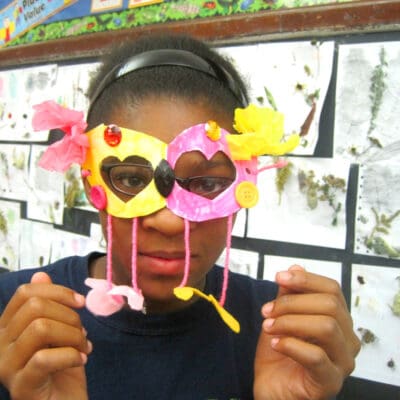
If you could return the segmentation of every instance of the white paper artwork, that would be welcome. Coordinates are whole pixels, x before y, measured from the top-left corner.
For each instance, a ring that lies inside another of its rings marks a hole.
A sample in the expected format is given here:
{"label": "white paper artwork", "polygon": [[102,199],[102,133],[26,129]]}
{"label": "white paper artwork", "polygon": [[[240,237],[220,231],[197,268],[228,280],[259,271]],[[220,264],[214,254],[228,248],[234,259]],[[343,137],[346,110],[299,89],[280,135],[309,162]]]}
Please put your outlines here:
{"label": "white paper artwork", "polygon": [[54,235],[54,229],[52,225],[46,223],[42,223],[21,219],[21,229],[20,252],[20,269],[33,268],[44,266],[48,264],[50,260],[51,242]]}
{"label": "white paper artwork", "polygon": [[399,339],[400,325],[400,269],[379,266],[353,265],[352,272],[352,298],[351,311],[354,323],[354,328],[361,340],[363,345],[356,359],[356,367],[352,375],[364,379],[400,386],[400,343]]}
{"label": "white paper artwork", "polygon": [[400,258],[400,193],[399,189],[400,179],[400,157],[396,160],[388,160],[375,162],[360,166],[357,211],[355,235],[356,233],[355,250],[356,253],[373,255],[392,258]]}
{"label": "white paper artwork", "polygon": [[[230,251],[230,260],[229,267],[230,271],[257,278],[258,264],[259,257],[258,253],[246,250],[231,248]],[[216,262],[216,264],[223,267],[225,262],[226,256],[226,249],[221,255]]]}
{"label": "white paper artwork", "polygon": [[3,86],[2,95],[0,98],[0,140],[11,141],[46,141],[48,137],[48,131],[38,132],[33,132],[31,124],[33,113],[33,106],[44,101],[54,99],[54,90],[57,79],[57,65],[53,64],[48,65],[16,69],[7,71],[0,73],[0,82]]}
{"label": "white paper artwork", "polygon": [[48,171],[38,166],[38,162],[42,154],[47,147],[38,145],[32,147],[30,165],[30,186],[32,189],[29,194],[27,205],[27,214],[28,218],[45,222],[53,223],[61,225],[63,220],[64,200],[63,189],[64,181],[64,177],[62,173]]}
{"label": "white paper artwork", "polygon": [[[259,174],[258,180],[259,198],[258,204],[249,210],[248,227],[247,237],[288,242],[336,248],[345,248],[346,224],[345,205],[349,166],[348,162],[328,159],[290,157],[291,169],[281,194],[277,189],[276,180],[278,170],[268,170]],[[266,156],[261,160],[268,160]]]}
{"label": "white paper artwork", "polygon": [[55,229],[54,231],[54,235],[51,241],[51,253],[50,262],[54,262],[62,258],[74,255],[83,256],[93,251],[99,250],[98,249],[97,243],[90,237],[69,232]]}
{"label": "white paper artwork", "polygon": [[400,42],[385,42],[381,43],[371,43],[339,45],[338,74],[336,96],[335,121],[335,154],[342,156],[361,163],[399,157],[400,153],[400,139],[399,135],[400,127],[400,81],[399,77],[400,63]]}
{"label": "white paper artwork", "polygon": [[265,43],[249,45],[226,47],[220,47],[220,52],[230,57],[234,62],[241,73],[248,82],[251,102],[276,109],[285,115],[285,134],[302,133],[301,144],[292,154],[313,155],[319,136],[319,121],[322,108],[331,77],[334,51],[334,43],[330,41],[319,43],[312,43],[308,41],[276,43]]}
{"label": "white paper artwork", "polygon": [[306,271],[327,277],[336,281],[341,285],[341,263],[335,262],[312,259],[308,259],[302,258],[265,255],[264,258],[264,272],[263,279],[266,280],[275,281],[276,272],[287,271],[290,266],[299,265],[306,269]]}
{"label": "white paper artwork", "polygon": [[17,270],[19,265],[19,250],[20,228],[20,205],[19,203],[0,200],[0,266],[4,267],[10,270]]}
{"label": "white paper artwork", "polygon": [[0,149],[0,197],[9,198],[19,200],[25,200],[29,191],[28,172],[28,165],[30,150],[30,145],[1,144]]}
{"label": "white paper artwork", "polygon": [[68,108],[80,111],[86,112],[89,102],[87,95],[87,91],[91,77],[98,67],[100,63],[84,63],[80,64],[59,66],[58,71],[58,77],[57,84],[55,89],[59,96],[57,100],[59,103]]}

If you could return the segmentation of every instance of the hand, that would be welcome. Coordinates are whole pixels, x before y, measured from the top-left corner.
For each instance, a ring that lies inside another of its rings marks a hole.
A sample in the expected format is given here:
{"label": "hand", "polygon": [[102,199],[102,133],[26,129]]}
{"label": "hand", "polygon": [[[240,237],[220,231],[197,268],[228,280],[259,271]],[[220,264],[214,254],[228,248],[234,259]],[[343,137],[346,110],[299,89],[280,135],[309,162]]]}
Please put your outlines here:
{"label": "hand", "polygon": [[339,285],[334,280],[306,272],[302,267],[294,266],[287,271],[278,273],[276,279],[280,287],[277,297],[273,302],[265,304],[262,309],[264,320],[257,348],[255,361],[254,396],[255,400],[324,400],[340,392],[344,380],[354,369],[356,356],[360,349],[360,342],[353,330],[352,321]]}
{"label": "hand", "polygon": [[87,360],[87,356],[91,351],[91,344],[87,339],[78,314],[72,308],[82,308],[85,302],[84,297],[68,288],[53,284],[47,274],[40,272],[33,275],[31,283],[19,287],[7,306],[0,318],[0,381],[8,390],[13,400],[88,400],[84,367]]}

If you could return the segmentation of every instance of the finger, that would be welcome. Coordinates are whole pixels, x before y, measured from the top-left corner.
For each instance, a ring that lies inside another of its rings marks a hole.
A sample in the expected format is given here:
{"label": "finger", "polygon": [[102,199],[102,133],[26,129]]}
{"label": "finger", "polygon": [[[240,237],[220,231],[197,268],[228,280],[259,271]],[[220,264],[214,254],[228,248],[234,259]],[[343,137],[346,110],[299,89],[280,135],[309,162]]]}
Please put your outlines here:
{"label": "finger", "polygon": [[348,364],[346,348],[347,344],[343,333],[340,326],[334,318],[326,316],[292,315],[285,315],[276,319],[268,318],[263,323],[263,329],[267,334],[275,336],[295,337],[304,341],[315,344],[323,348],[331,361],[341,366],[342,369],[347,369],[352,367]]}
{"label": "finger", "polygon": [[323,349],[316,345],[311,343],[305,342],[299,339],[290,337],[273,338],[271,343],[275,351],[290,358],[308,370],[310,379],[305,374],[305,387],[308,387],[309,391],[314,393],[322,388],[324,397],[336,394],[341,388],[344,377],[342,371],[335,366],[329,358]]}
{"label": "finger", "polygon": [[295,270],[304,271],[306,270],[302,267],[298,265],[293,265],[286,271],[281,271],[276,274],[275,279],[279,286],[278,294],[277,297],[284,295],[293,291],[291,288],[281,284],[281,282],[285,282],[286,280],[290,281],[293,277],[293,273],[290,271],[297,271]]}
{"label": "finger", "polygon": [[283,295],[272,302],[265,304],[262,309],[262,315],[266,318],[271,317],[275,318],[285,314],[325,315],[334,317],[345,330],[352,330],[352,321],[347,309],[343,307],[342,301],[334,295],[330,294],[311,293],[313,294],[289,294]]}
{"label": "finger", "polygon": [[81,372],[77,367],[81,367],[85,365],[87,361],[87,355],[69,347],[64,348],[50,349],[44,349],[36,353],[29,361],[23,370],[19,372],[13,381],[12,386],[12,392],[13,398],[30,398],[35,391],[41,389],[46,386],[47,381],[56,372],[73,368],[78,373],[84,374],[83,368]]}
{"label": "finger", "polygon": [[49,275],[43,272],[38,272],[34,274],[33,274],[31,278],[31,283],[52,283],[52,281]]}
{"label": "finger", "polygon": [[22,285],[18,288],[5,309],[0,319],[0,329],[6,327],[17,312],[20,307],[31,298],[34,297],[46,298],[69,307],[80,308],[84,306],[85,302],[84,296],[64,286],[39,282],[41,283],[31,283]]}
{"label": "finger", "polygon": [[353,327],[353,321],[346,305],[344,305],[342,300],[335,295],[327,293],[320,293],[310,294],[285,294],[275,300],[264,305],[262,309],[262,314],[264,318],[275,318],[287,314],[310,315],[324,315],[333,317],[339,325],[344,335],[351,354],[357,355],[360,349],[360,343],[359,339],[355,333]]}
{"label": "finger", "polygon": [[278,272],[276,276],[276,281],[282,288],[281,295],[289,293],[328,293],[336,296],[347,309],[347,307],[341,288],[337,281],[321,275],[311,273],[297,268],[297,265],[296,268],[292,267],[287,271]]}
{"label": "finger", "polygon": [[45,319],[37,319],[28,326],[17,340],[7,348],[7,350],[3,356],[3,361],[9,365],[11,370],[21,370],[29,360],[33,357],[35,353],[45,348],[64,347],[71,347],[75,349],[79,352],[88,353],[93,349],[91,344],[87,339],[84,329],[69,326],[59,322]]}
{"label": "finger", "polygon": [[43,318],[64,323],[66,325],[82,329],[82,327],[79,315],[72,309],[57,302],[40,297],[32,297],[20,307],[20,308],[9,323],[6,330],[6,334],[8,342],[15,341],[30,324],[37,319]]}

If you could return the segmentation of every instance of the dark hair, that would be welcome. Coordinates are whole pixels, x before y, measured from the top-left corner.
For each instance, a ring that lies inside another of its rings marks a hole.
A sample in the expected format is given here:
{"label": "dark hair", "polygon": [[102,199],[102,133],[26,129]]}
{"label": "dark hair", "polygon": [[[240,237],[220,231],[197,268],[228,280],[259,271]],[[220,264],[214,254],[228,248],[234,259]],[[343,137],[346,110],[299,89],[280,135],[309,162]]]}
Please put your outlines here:
{"label": "dark hair", "polygon": [[[106,121],[116,109],[126,105],[131,106],[137,105],[144,97],[163,95],[182,98],[192,101],[202,101],[218,111],[233,114],[234,108],[246,106],[248,101],[246,85],[230,61],[225,58],[205,43],[189,36],[166,33],[162,35],[148,35],[131,42],[127,42],[115,48],[105,56],[96,76],[92,79],[88,91],[88,96],[91,101],[88,116],[88,130],[102,122],[109,123],[113,121]],[[178,56],[188,56],[188,63],[162,63],[157,51],[166,49],[180,50]],[[126,70],[126,65],[133,59],[136,64],[136,57],[144,53],[156,53],[155,63],[145,60],[145,67],[133,68],[132,72],[120,72]]]}

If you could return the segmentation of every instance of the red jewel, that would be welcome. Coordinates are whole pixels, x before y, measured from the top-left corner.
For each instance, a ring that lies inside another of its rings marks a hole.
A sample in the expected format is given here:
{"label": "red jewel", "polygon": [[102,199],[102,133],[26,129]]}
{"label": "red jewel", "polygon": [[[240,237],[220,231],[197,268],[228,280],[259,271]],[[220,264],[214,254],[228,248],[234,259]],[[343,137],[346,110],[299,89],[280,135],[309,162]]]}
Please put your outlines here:
{"label": "red jewel", "polygon": [[122,134],[121,130],[118,126],[114,125],[110,125],[105,128],[104,133],[104,139],[107,144],[112,147],[116,146],[120,143],[122,138]]}

